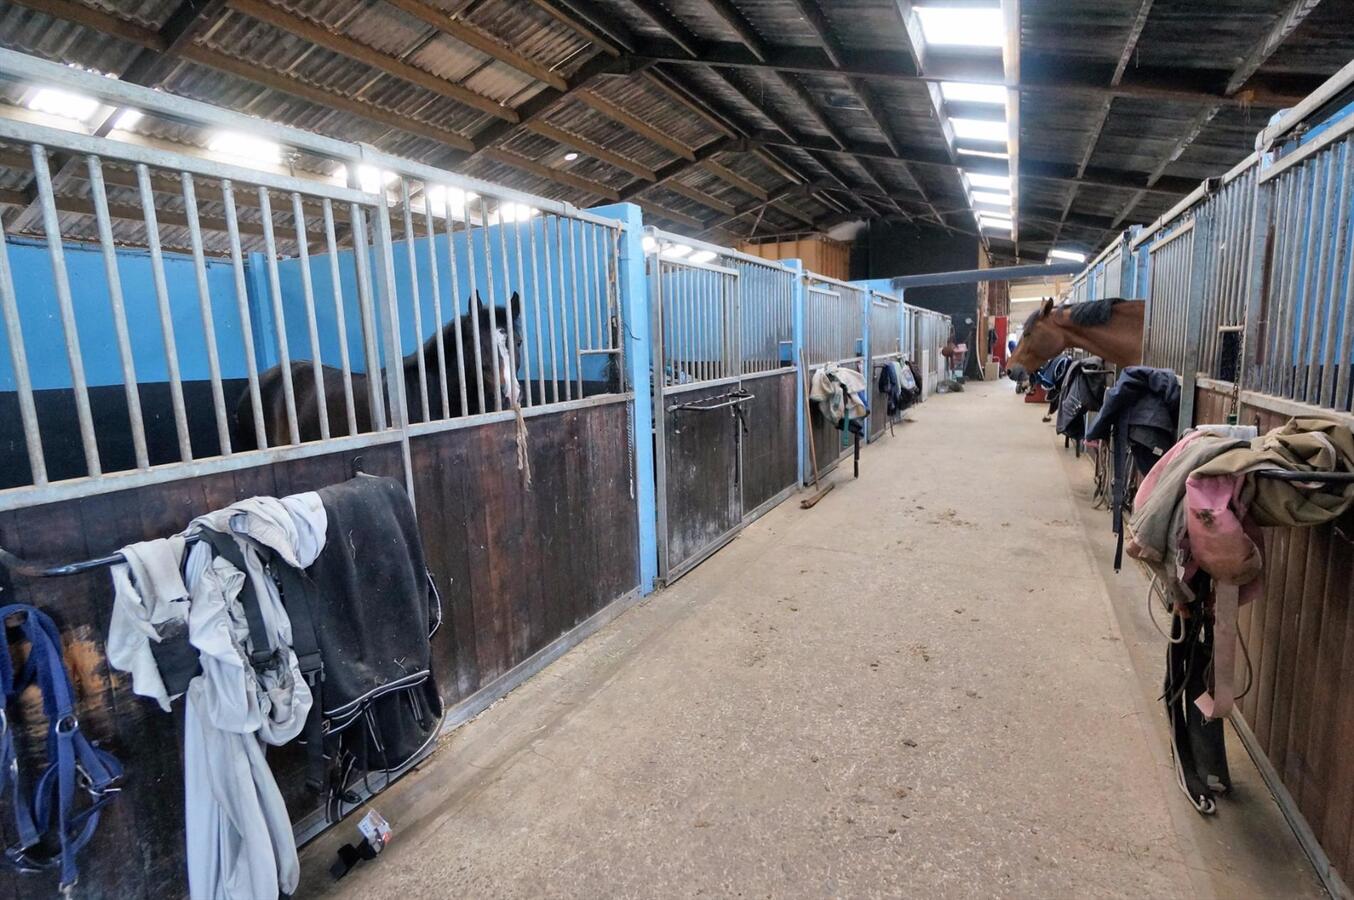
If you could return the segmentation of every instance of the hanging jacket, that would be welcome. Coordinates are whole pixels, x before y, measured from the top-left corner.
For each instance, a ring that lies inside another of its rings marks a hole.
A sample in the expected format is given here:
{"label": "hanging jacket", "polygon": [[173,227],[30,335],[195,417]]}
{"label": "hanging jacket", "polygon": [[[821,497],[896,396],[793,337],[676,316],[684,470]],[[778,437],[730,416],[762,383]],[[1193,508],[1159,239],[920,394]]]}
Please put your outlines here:
{"label": "hanging jacket", "polygon": [[[865,380],[859,371],[828,362],[813,374],[810,399],[818,404],[821,413],[836,427],[841,428],[846,418],[856,421],[866,418],[869,412],[868,400],[865,395],[867,387]],[[850,403],[849,409],[843,395],[843,386]]]}
{"label": "hanging jacket", "polygon": [[902,392],[902,387],[892,361],[887,359],[880,366],[877,386],[880,393],[885,396],[887,407],[887,413],[891,416],[895,415],[901,410]]}
{"label": "hanging jacket", "polygon": [[[389,772],[401,767],[437,736],[443,709],[432,673],[430,639],[440,622],[440,605],[428,574],[412,505],[403,486],[393,479],[362,475],[318,491],[332,529],[346,539],[329,542],[306,572],[313,609],[301,617],[314,623],[311,639],[322,665],[321,706],[329,750],[327,764],[337,767],[323,779],[340,794],[352,778],[374,770]],[[308,641],[298,634],[298,648]]]}
{"label": "hanging jacket", "polygon": [[280,746],[299,736],[310,719],[313,697],[294,650],[291,620],[277,586],[266,567],[274,562],[297,568],[309,566],[327,542],[328,522],[318,495],[312,492],[283,498],[255,497],[192,520],[186,533],[203,538],[190,551],[185,572],[190,597],[189,636],[199,653],[202,673],[189,684],[185,713],[185,820],[190,894],[193,900],[232,900],[294,892],[299,881],[299,865],[289,814],[263,751],[262,743]]}
{"label": "hanging jacket", "polygon": [[[1086,440],[1112,440],[1113,456],[1112,507],[1113,528],[1122,549],[1123,516],[1130,465],[1135,465],[1141,475],[1146,475],[1175,441],[1180,399],[1179,384],[1172,370],[1133,365],[1123,370],[1115,384],[1106,394],[1100,411],[1086,431]],[[1119,569],[1121,553],[1116,551],[1115,568]]]}
{"label": "hanging jacket", "polygon": [[1101,409],[1108,379],[1102,358],[1092,356],[1073,360],[1063,378],[1059,394],[1055,432],[1080,441],[1085,435],[1087,414]]}

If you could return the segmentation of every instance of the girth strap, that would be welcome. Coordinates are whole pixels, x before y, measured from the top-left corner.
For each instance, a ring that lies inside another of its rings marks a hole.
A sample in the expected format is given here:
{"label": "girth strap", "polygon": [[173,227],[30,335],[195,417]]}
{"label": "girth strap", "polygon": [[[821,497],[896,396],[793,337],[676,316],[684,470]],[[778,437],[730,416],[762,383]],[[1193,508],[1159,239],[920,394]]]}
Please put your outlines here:
{"label": "girth strap", "polygon": [[273,645],[264,620],[257,595],[242,551],[234,536],[204,528],[200,535],[213,549],[216,553],[245,575],[239,597],[245,616],[251,643],[251,663],[256,667],[265,667],[271,663],[278,648]]}
{"label": "girth strap", "polygon": [[[30,684],[38,687],[49,729],[47,737],[47,765],[38,779],[30,802],[18,764],[13,732],[6,713],[0,715],[0,792],[9,791],[18,842],[5,850],[5,863],[21,872],[59,867],[61,891],[67,894],[78,879],[76,856],[96,832],[100,811],[118,792],[117,782],[123,775],[118,759],[93,744],[81,733],[75,711],[74,691],[64,665],[59,631],[49,616],[29,604],[11,604],[0,608],[0,622],[15,614],[23,616],[20,627],[31,648],[19,676],[15,678],[7,640],[0,640],[0,687],[4,692],[6,709]],[[54,830],[59,849],[55,855],[45,855],[38,846]],[[74,808],[77,787],[89,795],[90,803],[78,812]]]}

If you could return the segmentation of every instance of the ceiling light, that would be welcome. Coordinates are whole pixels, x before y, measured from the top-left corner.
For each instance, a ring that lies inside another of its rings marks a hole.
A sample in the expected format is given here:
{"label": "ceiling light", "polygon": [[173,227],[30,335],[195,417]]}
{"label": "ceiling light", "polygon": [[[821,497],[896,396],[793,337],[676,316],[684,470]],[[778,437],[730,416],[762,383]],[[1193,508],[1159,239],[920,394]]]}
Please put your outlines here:
{"label": "ceiling light", "polygon": [[474,192],[468,192],[458,188],[453,188],[449,190],[443,185],[434,185],[426,191],[426,196],[429,207],[435,216],[444,217],[448,214],[448,208],[453,216],[459,216],[463,215],[466,203],[471,200],[476,199],[478,195]]}
{"label": "ceiling light", "polygon": [[1002,151],[991,151],[962,148],[956,148],[959,154],[987,158],[1000,159],[1004,160],[1009,158],[1009,153]]}
{"label": "ceiling light", "polygon": [[692,252],[692,248],[684,244],[673,244],[666,247],[662,250],[662,255],[672,259],[679,259],[684,257]]}
{"label": "ceiling light", "polygon": [[655,251],[657,247],[657,241],[652,235],[644,235],[642,239],[642,248],[645,253],[651,253]]}
{"label": "ceiling light", "polygon": [[500,222],[512,222],[527,221],[539,211],[525,203],[507,202],[499,205]]}
{"label": "ceiling light", "polygon": [[27,106],[33,110],[63,118],[86,122],[97,114],[101,105],[98,100],[82,95],[52,88],[39,88],[27,101]]}
{"label": "ceiling light", "polygon": [[570,162],[577,160],[579,157],[579,153],[571,151],[564,154],[564,160]]}
{"label": "ceiling light", "polygon": [[1049,254],[1050,258],[1061,259],[1079,263],[1085,262],[1086,258],[1086,254],[1073,251],[1058,249],[1052,249]]}
{"label": "ceiling light", "polygon": [[1011,195],[1008,193],[998,193],[987,191],[974,190],[972,194],[975,203],[979,203],[998,206],[1009,209],[1011,205]]}
{"label": "ceiling light", "polygon": [[1003,121],[994,121],[958,118],[950,118],[956,137],[1006,143],[1008,138],[1008,125]]}
{"label": "ceiling light", "polygon": [[984,47],[1001,48],[1004,43],[1004,24],[1001,8],[988,8],[916,7],[915,12],[920,22],[925,43],[929,45]]}
{"label": "ceiling light", "polygon": [[1012,221],[1005,219],[994,219],[983,216],[980,220],[980,224],[983,229],[994,230],[1008,231],[1012,230]]}
{"label": "ceiling light", "polygon": [[1011,184],[1010,176],[967,172],[964,174],[973,188],[988,188],[996,190],[1009,192]]}
{"label": "ceiling light", "polygon": [[696,264],[705,264],[714,260],[717,254],[713,251],[707,250],[700,250],[691,255],[689,261]]}
{"label": "ceiling light", "polygon": [[363,164],[358,166],[357,172],[359,185],[361,190],[368,193],[374,193],[398,178],[397,174],[393,172],[380,170],[375,167]]}
{"label": "ceiling light", "polygon": [[124,109],[118,116],[114,123],[113,128],[117,130],[127,131],[134,127],[143,117],[143,113],[135,109]]}
{"label": "ceiling light", "polygon": [[256,167],[261,166],[275,165],[280,162],[282,149],[280,145],[268,140],[244,134],[232,132],[220,132],[212,137],[208,146],[211,151],[234,161]]}
{"label": "ceiling light", "polygon": [[959,82],[942,82],[941,87],[942,96],[946,101],[1000,104],[1005,104],[1007,91],[1003,85]]}

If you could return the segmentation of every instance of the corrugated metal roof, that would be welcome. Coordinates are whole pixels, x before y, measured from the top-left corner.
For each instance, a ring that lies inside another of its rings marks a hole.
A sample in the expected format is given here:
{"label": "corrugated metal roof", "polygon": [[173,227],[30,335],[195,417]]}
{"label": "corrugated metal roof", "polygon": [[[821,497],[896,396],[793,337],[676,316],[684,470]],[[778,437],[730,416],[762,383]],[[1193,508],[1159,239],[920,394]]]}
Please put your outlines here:
{"label": "corrugated metal roof", "polygon": [[[368,142],[394,154],[447,166],[539,194],[587,203],[596,196],[483,155],[472,157],[426,133],[430,128],[500,148],[561,173],[628,196],[645,185],[639,174],[679,164],[674,150],[584,103],[568,98],[542,107],[539,123],[575,135],[582,151],[577,161],[562,160],[569,144],[502,120],[454,98],[460,88],[512,109],[558,92],[528,72],[534,65],[569,78],[600,52],[563,3],[551,15],[540,4],[518,0],[420,0],[518,55],[500,59],[382,0],[255,0],[447,82],[444,92],[316,45],[290,31],[228,9],[193,41],[254,69],[269,86],[192,62],[171,63],[158,73],[162,89],[318,132]],[[776,73],[758,67],[724,71],[741,90],[705,66],[665,64],[660,67],[726,125],[715,126],[639,73],[603,75],[585,86],[668,138],[696,151],[731,131],[738,138],[781,129],[790,137],[829,146],[834,134],[873,153],[888,153],[882,124],[908,156],[945,157],[943,138],[925,83],[901,78],[870,77],[867,90],[886,115],[882,123],[864,106],[852,81],[831,72]],[[1254,133],[1271,110],[1147,96],[1120,96],[1096,137],[1103,97],[1087,91],[1022,91],[1021,157],[1035,169],[1074,169],[1093,142],[1090,166],[1128,183],[1158,171],[1175,186],[1220,172],[1249,152]],[[1190,91],[1219,90],[1289,5],[1289,0],[1156,0],[1130,57],[1126,79],[1180,75]],[[1023,0],[1021,28],[1022,56],[1041,78],[1067,73],[1107,84],[1141,6],[1141,0]],[[842,181],[861,190],[895,193],[909,215],[922,211],[921,193],[959,224],[966,201],[953,168],[778,146],[771,149],[796,181]],[[0,45],[107,72],[122,72],[141,51],[138,44],[0,0]],[[1260,67],[1256,81],[1290,92],[1330,74],[1354,54],[1354,19],[1340,3],[1321,4]],[[757,198],[737,181],[745,177],[766,193],[786,185],[788,174],[746,151],[718,156],[734,179],[693,164],[675,182],[706,196],[705,202],[658,185],[638,194],[672,213],[716,224],[727,207],[746,208]],[[893,0],[816,0],[834,44],[868,65],[911,66],[903,20]],[[1093,221],[1118,218],[1139,191],[1023,177],[1021,197],[1035,219],[1069,204],[1081,236]],[[762,44],[827,64],[822,38],[796,0],[729,0]],[[664,29],[630,0],[592,0],[599,26],[622,44],[673,47]],[[705,45],[735,50],[741,35],[705,0],[655,0],[683,32]],[[179,0],[69,0],[149,32],[165,25]],[[859,204],[838,192],[831,203],[798,193],[763,211],[758,227],[803,228],[784,205],[816,218]],[[288,92],[287,80],[416,124],[421,133]],[[152,139],[203,147],[208,137],[200,129],[145,118],[135,130]],[[1139,196],[1126,222],[1149,218],[1170,204],[1172,196],[1154,192]],[[1058,225],[1031,220],[1026,239],[1052,238]],[[4,190],[24,190],[26,174],[0,170]],[[0,102],[22,103],[24,88],[0,83]],[[595,159],[588,144],[630,161]],[[326,171],[318,160],[296,160],[300,167]]]}

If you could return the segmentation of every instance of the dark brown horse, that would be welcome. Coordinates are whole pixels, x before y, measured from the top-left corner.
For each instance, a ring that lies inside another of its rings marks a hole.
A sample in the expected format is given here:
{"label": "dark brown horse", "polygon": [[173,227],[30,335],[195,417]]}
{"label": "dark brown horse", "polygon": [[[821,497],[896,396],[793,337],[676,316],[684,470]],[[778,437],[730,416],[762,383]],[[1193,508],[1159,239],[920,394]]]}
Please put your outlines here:
{"label": "dark brown horse", "polygon": [[[446,324],[419,349],[402,359],[409,422],[424,422],[419,375],[420,356],[426,373],[429,417],[435,419],[468,415],[499,409],[494,397],[497,389],[503,410],[520,400],[520,386],[510,361],[522,359],[521,298],[513,292],[507,310],[500,306],[491,312],[475,294],[472,311]],[[311,361],[293,360],[290,365],[300,442],[316,441],[322,438],[320,401]],[[279,364],[260,374],[259,385],[265,432],[269,447],[291,443],[286,407],[283,371]],[[342,369],[326,365],[321,367],[324,404],[333,438],[350,434]],[[236,406],[235,450],[258,449],[250,395],[246,390]],[[364,373],[351,374],[357,433],[373,430],[368,378]],[[448,407],[444,417],[439,377],[438,342],[445,357]],[[510,357],[508,347],[509,317],[515,346]],[[464,406],[462,402],[461,365],[465,373]]]}
{"label": "dark brown horse", "polygon": [[1010,366],[1019,366],[1032,373],[1064,350],[1078,348],[1101,357],[1108,363],[1119,366],[1137,365],[1141,362],[1145,301],[1116,298],[1106,298],[1100,300],[1056,306],[1049,299],[1026,321],[1020,341],[1009,361]]}

